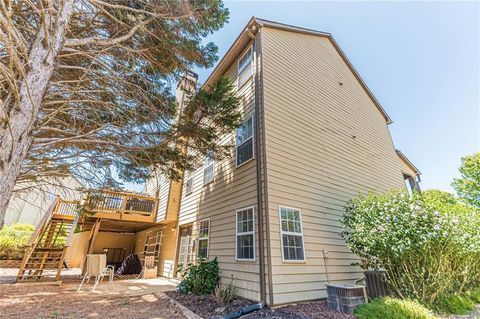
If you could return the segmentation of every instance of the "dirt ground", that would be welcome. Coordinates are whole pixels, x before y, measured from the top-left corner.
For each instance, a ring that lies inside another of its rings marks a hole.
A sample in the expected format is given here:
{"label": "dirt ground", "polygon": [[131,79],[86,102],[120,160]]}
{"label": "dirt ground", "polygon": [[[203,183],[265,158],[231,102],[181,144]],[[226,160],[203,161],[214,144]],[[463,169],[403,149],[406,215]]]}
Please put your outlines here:
{"label": "dirt ground", "polygon": [[75,292],[80,284],[77,280],[64,283],[60,286],[43,284],[39,285],[26,284],[0,284],[0,318],[42,319],[63,318],[67,319],[82,318],[97,318],[101,319],[114,318],[128,319],[132,318],[145,319],[156,319],[185,318],[180,310],[166,297],[165,291],[174,290],[175,286],[166,280],[161,278],[146,280],[127,280],[117,281],[110,285],[106,281],[99,286],[96,292],[91,292],[92,285],[88,285],[79,293]]}

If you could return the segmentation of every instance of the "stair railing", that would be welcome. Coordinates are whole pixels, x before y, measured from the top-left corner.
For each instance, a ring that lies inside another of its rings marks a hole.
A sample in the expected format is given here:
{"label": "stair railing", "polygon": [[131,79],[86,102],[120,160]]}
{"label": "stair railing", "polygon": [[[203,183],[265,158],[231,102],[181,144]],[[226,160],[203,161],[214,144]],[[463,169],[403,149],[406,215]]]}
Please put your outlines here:
{"label": "stair railing", "polygon": [[54,201],[49,207],[47,211],[43,216],[35,230],[32,234],[29,240],[26,245],[24,256],[18,272],[17,279],[22,277],[24,272],[25,266],[35,248],[39,243],[44,232],[49,223],[52,218],[56,206],[61,199],[57,196]]}

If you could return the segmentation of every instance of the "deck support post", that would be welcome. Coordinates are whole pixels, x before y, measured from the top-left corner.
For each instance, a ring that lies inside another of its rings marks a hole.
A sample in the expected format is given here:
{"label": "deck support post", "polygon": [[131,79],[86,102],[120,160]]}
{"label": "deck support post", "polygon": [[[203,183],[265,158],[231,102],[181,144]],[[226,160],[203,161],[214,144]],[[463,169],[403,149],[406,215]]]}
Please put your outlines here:
{"label": "deck support post", "polygon": [[86,254],[85,254],[82,266],[82,274],[85,274],[86,270],[86,267],[87,255],[92,253],[95,241],[100,228],[101,223],[102,219],[97,219],[94,224],[91,230],[89,239],[87,247]]}

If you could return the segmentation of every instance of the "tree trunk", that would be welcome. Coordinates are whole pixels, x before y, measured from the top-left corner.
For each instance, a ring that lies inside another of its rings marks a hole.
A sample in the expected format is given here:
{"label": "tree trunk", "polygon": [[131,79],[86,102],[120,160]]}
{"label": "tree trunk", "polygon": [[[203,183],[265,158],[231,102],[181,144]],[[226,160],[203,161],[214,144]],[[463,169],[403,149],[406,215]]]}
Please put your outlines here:
{"label": "tree trunk", "polygon": [[20,104],[14,107],[8,116],[10,127],[0,127],[0,228],[4,226],[5,213],[23,163],[33,142],[33,138],[31,133],[41,107],[42,100],[45,93],[55,65],[56,58],[63,45],[66,31],[73,10],[74,0],[59,1],[57,19],[53,19],[52,12],[45,11],[46,16],[44,22],[47,26],[54,25],[47,38],[44,29],[41,25],[29,54],[27,72],[20,85]]}

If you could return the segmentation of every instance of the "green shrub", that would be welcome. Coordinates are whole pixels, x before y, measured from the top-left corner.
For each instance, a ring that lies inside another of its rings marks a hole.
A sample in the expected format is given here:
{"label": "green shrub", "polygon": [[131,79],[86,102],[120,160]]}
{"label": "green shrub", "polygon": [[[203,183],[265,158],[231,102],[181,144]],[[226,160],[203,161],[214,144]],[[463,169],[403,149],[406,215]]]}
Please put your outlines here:
{"label": "green shrub", "polygon": [[434,305],[437,300],[443,300],[453,295],[459,295],[480,284],[480,212],[475,208],[461,203],[450,194],[438,191],[428,191],[410,196],[403,192],[395,191],[384,195],[372,194],[354,199],[347,205],[342,221],[345,228],[342,234],[351,250],[363,259],[362,267],[386,270],[386,278],[392,292],[403,299],[414,299],[428,306]]}
{"label": "green shrub", "polygon": [[480,303],[480,288],[476,288],[471,290],[467,293],[471,300],[475,303]]}
{"label": "green shrub", "polygon": [[367,304],[359,305],[355,311],[355,314],[358,319],[388,319],[392,318],[399,319],[436,319],[436,318],[431,311],[415,301],[398,299],[387,297],[386,298],[376,299]]}
{"label": "green shrub", "polygon": [[0,259],[22,259],[24,254],[25,249],[24,247],[27,243],[35,229],[34,225],[24,224],[14,224],[10,226],[4,226],[0,231]]}
{"label": "green shrub", "polygon": [[209,261],[201,257],[196,264],[190,264],[184,269],[179,270],[183,279],[177,287],[177,289],[180,293],[200,295],[207,295],[212,293],[220,280],[217,258],[215,257],[213,260]]}
{"label": "green shrub", "polygon": [[237,297],[237,289],[233,284],[233,274],[230,281],[227,285],[226,285],[222,287],[220,284],[215,288],[214,294],[216,301],[220,304],[228,304],[234,301]]}
{"label": "green shrub", "polygon": [[475,305],[471,298],[467,295],[462,296],[458,295],[454,295],[443,299],[439,300],[434,304],[434,308],[436,312],[446,314],[465,315],[469,313],[470,311],[474,309]]}

